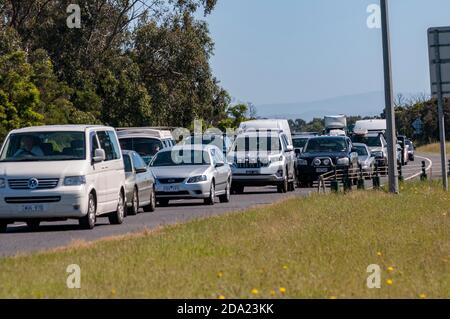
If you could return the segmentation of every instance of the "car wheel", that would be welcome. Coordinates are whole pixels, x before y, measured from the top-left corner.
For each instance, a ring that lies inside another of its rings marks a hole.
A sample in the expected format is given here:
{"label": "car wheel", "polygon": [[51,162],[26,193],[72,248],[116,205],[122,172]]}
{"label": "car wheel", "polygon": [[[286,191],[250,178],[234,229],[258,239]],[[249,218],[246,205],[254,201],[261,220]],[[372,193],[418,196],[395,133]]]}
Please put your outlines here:
{"label": "car wheel", "polygon": [[152,188],[150,196],[150,201],[149,205],[145,206],[144,208],[144,212],[154,212],[156,207],[156,199],[155,192],[154,188]]}
{"label": "car wheel", "polygon": [[88,207],[88,211],[86,215],[87,216],[85,216],[79,220],[79,225],[84,229],[92,229],[95,227],[96,219],[96,202],[95,197],[93,193],[89,193]]}
{"label": "car wheel", "polygon": [[123,223],[124,219],[124,197],[122,192],[120,192],[118,202],[116,211],[113,214],[109,215],[109,220],[110,224],[115,225],[119,225]]}
{"label": "car wheel", "polygon": [[282,184],[278,186],[277,191],[278,189],[278,193],[287,193],[288,191],[288,187],[289,185],[287,176],[286,176],[283,183]]}
{"label": "car wheel", "polygon": [[215,189],[214,182],[211,182],[210,193],[210,194],[208,198],[204,200],[204,203],[211,206],[215,204]]}
{"label": "car wheel", "polygon": [[135,186],[133,193],[132,202],[132,206],[127,209],[128,215],[134,216],[138,214],[139,208],[139,197],[137,188]]}
{"label": "car wheel", "polygon": [[7,228],[8,224],[6,223],[0,223],[0,233],[5,233],[7,232]]}
{"label": "car wheel", "polygon": [[231,193],[230,190],[230,183],[228,180],[225,192],[225,194],[220,196],[219,195],[219,199],[221,203],[226,203],[230,202]]}
{"label": "car wheel", "polygon": [[27,226],[30,231],[36,231],[38,230],[40,225],[40,221],[38,220],[31,220],[26,222]]}

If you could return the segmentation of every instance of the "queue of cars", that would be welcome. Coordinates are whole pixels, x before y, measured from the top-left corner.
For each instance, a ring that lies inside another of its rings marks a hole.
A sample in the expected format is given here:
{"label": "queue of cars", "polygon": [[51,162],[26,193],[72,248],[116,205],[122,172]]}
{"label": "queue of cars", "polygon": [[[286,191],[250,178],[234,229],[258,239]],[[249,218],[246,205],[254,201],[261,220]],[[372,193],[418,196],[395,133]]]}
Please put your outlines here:
{"label": "queue of cars", "polygon": [[[111,224],[122,224],[127,215],[136,215],[142,209],[146,212],[154,212],[157,205],[167,206],[171,200],[202,199],[206,205],[214,205],[217,198],[222,203],[230,202],[231,194],[242,194],[248,186],[276,186],[279,193],[294,191],[296,187],[310,187],[321,175],[336,169],[360,167],[370,176],[376,165],[387,165],[387,144],[380,126],[381,122],[357,122],[358,129],[349,138],[340,125],[342,117],[329,117],[330,128],[326,136],[315,133],[291,134],[287,120],[260,120],[241,123],[235,137],[212,132],[202,136],[188,136],[176,144],[169,129],[141,128],[124,128],[116,129],[104,126],[74,125],[33,127],[16,130],[9,133],[0,151],[0,232],[5,232],[9,224],[25,222],[31,230],[37,229],[41,222],[77,219],[82,228],[93,229],[98,217],[107,217]],[[399,161],[414,160],[414,145],[407,139],[400,136]]]}

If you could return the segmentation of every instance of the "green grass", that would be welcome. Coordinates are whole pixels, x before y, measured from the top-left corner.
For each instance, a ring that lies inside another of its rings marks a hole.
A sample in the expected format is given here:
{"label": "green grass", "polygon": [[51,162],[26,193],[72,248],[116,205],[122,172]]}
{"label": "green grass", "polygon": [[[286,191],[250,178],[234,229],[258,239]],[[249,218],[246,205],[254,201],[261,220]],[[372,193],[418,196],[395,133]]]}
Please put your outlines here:
{"label": "green grass", "polygon": [[[425,184],[402,185],[402,194],[397,196],[379,192],[356,192],[346,195],[313,195],[307,198],[292,199],[269,206],[251,209],[245,212],[191,222],[133,236],[106,240],[91,244],[78,243],[67,249],[18,257],[0,259],[0,298],[15,298],[215,298],[222,296],[229,298],[417,298],[423,293],[429,298],[450,298],[450,215],[449,194],[442,192],[440,184]],[[79,264],[82,272],[81,289],[71,290],[66,288],[66,267],[71,264]],[[366,287],[367,266],[375,263],[382,267],[382,288],[371,290]],[[393,285],[385,284],[391,278]],[[286,289],[285,293],[280,292],[280,288]]]}
{"label": "green grass", "polygon": [[[432,153],[439,154],[440,152],[440,144],[438,143],[433,143],[435,144],[430,144],[423,146],[419,147],[417,150],[417,152],[422,153]],[[447,141],[446,146],[447,153],[450,153],[450,142],[448,142]]]}

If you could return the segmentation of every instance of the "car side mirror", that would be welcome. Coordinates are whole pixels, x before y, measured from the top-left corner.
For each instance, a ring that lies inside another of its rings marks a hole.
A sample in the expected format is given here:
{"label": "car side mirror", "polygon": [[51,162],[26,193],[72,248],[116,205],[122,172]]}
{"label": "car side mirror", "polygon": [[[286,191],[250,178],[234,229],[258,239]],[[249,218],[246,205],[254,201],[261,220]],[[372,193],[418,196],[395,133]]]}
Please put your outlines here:
{"label": "car side mirror", "polygon": [[288,145],[286,148],[286,152],[293,152],[294,150],[294,149],[292,145]]}
{"label": "car side mirror", "polygon": [[301,148],[299,149],[295,149],[295,153],[296,155],[300,155],[302,153],[302,149]]}
{"label": "car side mirror", "polygon": [[144,168],[137,168],[136,171],[137,174],[146,173],[148,171],[147,168],[143,167]]}
{"label": "car side mirror", "polygon": [[225,165],[225,163],[221,162],[220,163],[216,163],[215,167],[218,168],[226,166]]}
{"label": "car side mirror", "polygon": [[96,163],[102,162],[105,161],[106,157],[105,151],[102,149],[96,149],[94,153],[93,161]]}

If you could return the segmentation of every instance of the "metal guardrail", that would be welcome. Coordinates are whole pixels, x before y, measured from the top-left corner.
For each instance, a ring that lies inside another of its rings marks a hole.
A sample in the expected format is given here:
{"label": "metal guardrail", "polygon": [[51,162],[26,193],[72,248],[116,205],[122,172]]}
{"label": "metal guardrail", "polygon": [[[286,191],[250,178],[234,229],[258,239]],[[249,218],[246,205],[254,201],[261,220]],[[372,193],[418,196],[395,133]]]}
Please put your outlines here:
{"label": "metal guardrail", "polygon": [[[376,190],[381,188],[381,178],[388,176],[388,167],[380,167],[376,165],[372,171],[363,170],[360,164],[358,168],[338,169],[334,168],[333,170],[324,174],[319,177],[317,187],[318,192],[326,192],[328,187],[333,192],[338,193],[342,187],[345,193],[346,192],[352,191],[355,186],[357,189],[362,190],[366,188],[366,181],[372,181],[372,188]],[[432,174],[432,170],[427,168],[425,160],[419,165],[412,165],[406,166],[398,165],[398,169],[399,181],[405,181],[405,174],[416,173],[420,171],[420,178],[423,182],[429,178],[429,173]],[[449,168],[450,166],[450,160],[449,162]]]}

